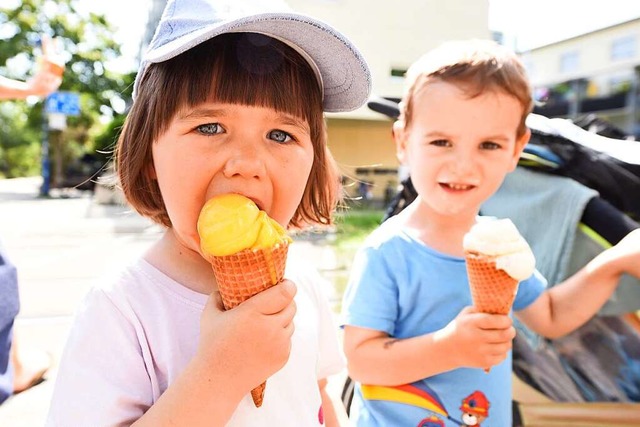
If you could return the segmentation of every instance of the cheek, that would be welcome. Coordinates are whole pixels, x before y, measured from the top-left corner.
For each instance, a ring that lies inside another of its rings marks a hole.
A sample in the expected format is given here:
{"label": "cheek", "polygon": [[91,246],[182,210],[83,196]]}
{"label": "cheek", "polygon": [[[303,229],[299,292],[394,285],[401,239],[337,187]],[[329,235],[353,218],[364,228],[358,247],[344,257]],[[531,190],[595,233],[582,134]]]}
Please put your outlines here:
{"label": "cheek", "polygon": [[299,155],[291,157],[283,161],[276,165],[275,173],[272,176],[274,187],[274,210],[273,214],[278,216],[277,220],[281,223],[288,224],[301,202],[310,177],[314,156],[313,152],[300,152]]}

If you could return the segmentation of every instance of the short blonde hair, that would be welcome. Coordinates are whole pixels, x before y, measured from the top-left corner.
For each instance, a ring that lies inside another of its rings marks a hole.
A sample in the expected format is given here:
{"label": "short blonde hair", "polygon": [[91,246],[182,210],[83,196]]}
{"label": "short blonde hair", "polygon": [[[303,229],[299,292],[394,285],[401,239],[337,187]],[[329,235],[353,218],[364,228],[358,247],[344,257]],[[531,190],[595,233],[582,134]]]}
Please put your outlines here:
{"label": "short blonde hair", "polygon": [[400,118],[404,123],[404,128],[409,127],[412,121],[415,96],[431,82],[438,80],[458,85],[472,98],[488,91],[499,91],[515,97],[522,106],[522,116],[516,133],[518,137],[526,132],[526,118],[533,108],[532,91],[524,66],[515,53],[492,41],[487,40],[448,41],[423,56],[410,67],[406,76],[405,91],[400,107]]}
{"label": "short blonde hair", "polygon": [[329,224],[338,199],[338,172],[326,143],[326,125],[323,114],[321,89],[314,73],[305,59],[285,44],[269,37],[251,33],[224,34],[207,41],[167,61],[149,66],[140,85],[136,98],[126,120],[116,148],[117,171],[120,184],[128,201],[136,211],[162,225],[172,227],[157,181],[150,174],[152,163],[152,145],[167,129],[173,118],[181,110],[209,101],[268,107],[305,119],[309,124],[314,153],[313,163],[302,200],[290,222],[293,227],[309,223]]}

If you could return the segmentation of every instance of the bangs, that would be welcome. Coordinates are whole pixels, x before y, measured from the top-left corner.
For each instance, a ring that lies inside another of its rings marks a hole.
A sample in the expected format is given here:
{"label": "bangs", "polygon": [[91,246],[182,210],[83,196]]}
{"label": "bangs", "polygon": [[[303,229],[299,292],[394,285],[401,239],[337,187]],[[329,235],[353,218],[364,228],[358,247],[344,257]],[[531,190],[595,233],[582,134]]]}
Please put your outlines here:
{"label": "bangs", "polygon": [[[188,108],[207,102],[227,103],[272,108],[276,111],[292,115],[310,122],[319,109],[322,110],[322,98],[319,84],[311,67],[295,50],[283,43],[263,35],[251,33],[237,33],[218,36],[164,63],[158,64],[169,96],[175,101],[167,103],[165,107],[171,109],[172,116],[181,109]],[[166,102],[168,94],[157,94]],[[188,80],[180,77],[184,75],[189,75]]]}

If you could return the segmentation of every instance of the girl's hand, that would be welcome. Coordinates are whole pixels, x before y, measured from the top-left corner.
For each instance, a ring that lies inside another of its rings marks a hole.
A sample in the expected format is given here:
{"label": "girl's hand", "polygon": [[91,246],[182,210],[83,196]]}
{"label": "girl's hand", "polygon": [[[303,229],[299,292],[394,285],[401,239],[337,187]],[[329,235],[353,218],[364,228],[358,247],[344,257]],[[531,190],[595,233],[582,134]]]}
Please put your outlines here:
{"label": "girl's hand", "polygon": [[448,341],[450,353],[447,357],[451,357],[458,362],[458,366],[480,368],[488,368],[503,361],[512,347],[512,341],[515,336],[515,329],[509,316],[482,313],[471,307],[465,307],[446,327],[436,333],[436,338]]}
{"label": "girl's hand", "polygon": [[297,288],[292,281],[284,281],[256,295],[230,310],[224,311],[220,297],[217,292],[210,297],[201,317],[200,343],[197,356],[207,363],[210,369],[223,369],[228,375],[228,386],[242,396],[246,394],[284,366],[289,357],[294,326],[293,319],[297,310],[294,300]]}

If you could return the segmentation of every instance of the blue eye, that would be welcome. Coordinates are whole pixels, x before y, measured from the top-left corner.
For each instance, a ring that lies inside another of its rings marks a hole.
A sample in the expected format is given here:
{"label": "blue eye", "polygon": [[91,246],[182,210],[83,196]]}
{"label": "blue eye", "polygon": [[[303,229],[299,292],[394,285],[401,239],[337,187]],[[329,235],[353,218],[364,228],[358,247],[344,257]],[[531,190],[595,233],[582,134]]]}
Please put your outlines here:
{"label": "blue eye", "polygon": [[212,135],[217,134],[224,133],[224,128],[218,123],[210,123],[206,124],[200,125],[196,127],[197,132],[198,132],[204,135]]}
{"label": "blue eye", "polygon": [[280,143],[285,143],[289,142],[294,139],[292,137],[289,133],[281,130],[273,130],[268,133],[268,138]]}

